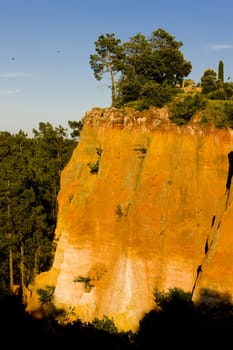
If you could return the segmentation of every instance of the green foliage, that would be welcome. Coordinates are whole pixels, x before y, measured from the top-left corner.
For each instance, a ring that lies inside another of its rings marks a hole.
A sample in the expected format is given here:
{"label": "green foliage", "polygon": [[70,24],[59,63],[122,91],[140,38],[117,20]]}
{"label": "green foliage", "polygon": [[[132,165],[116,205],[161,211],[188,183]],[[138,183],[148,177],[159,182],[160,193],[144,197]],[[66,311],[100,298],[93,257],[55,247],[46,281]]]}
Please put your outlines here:
{"label": "green foliage", "polygon": [[50,304],[52,300],[53,295],[56,287],[48,285],[44,288],[46,289],[37,289],[37,293],[39,296],[39,301],[42,305],[46,304]]}
{"label": "green foliage", "polygon": [[224,64],[222,60],[219,61],[218,70],[218,79],[221,80],[222,84],[224,81]]}
{"label": "green foliage", "polygon": [[[96,49],[96,54],[90,55],[90,64],[96,79],[100,80],[106,72],[110,74],[111,79],[112,97],[112,106],[119,107],[128,106],[140,111],[151,108],[150,106],[162,107],[170,103],[175,95],[181,93],[181,86],[189,84],[191,80],[184,81],[191,71],[192,67],[191,63],[185,59],[181,50],[183,43],[167,32],[163,28],[158,28],[147,37],[140,32],[129,38],[129,40],[123,43],[112,34],[100,35],[95,43]],[[210,99],[226,100],[233,98],[233,82],[224,83],[224,66],[223,61],[219,61],[218,74],[211,68],[205,70],[200,83],[196,86],[201,86],[203,94]],[[190,120],[193,115],[193,109],[185,116],[186,110],[182,111],[181,117],[174,116],[176,123],[180,125],[186,124]],[[90,164],[92,173],[97,173],[98,164],[94,165]]]}
{"label": "green foliage", "polygon": [[[0,280],[0,287],[6,289],[16,284],[20,285],[21,293],[34,280],[35,274],[48,270],[51,266],[55,249],[54,234],[57,216],[57,196],[60,185],[60,173],[69,160],[77,142],[68,138],[67,130],[60,126],[55,128],[49,123],[39,123],[39,130],[34,129],[34,138],[30,138],[22,131],[14,135],[6,132],[0,132],[0,199],[1,203],[0,220],[0,261],[1,265]],[[11,260],[9,265],[9,255]]]}
{"label": "green foliage", "polygon": [[70,127],[73,131],[71,133],[71,137],[76,140],[79,139],[81,131],[83,127],[83,121],[81,120],[79,121],[68,121],[69,128]]}
{"label": "green foliage", "polygon": [[159,84],[154,81],[149,81],[143,85],[140,91],[139,96],[141,103],[143,103],[143,109],[149,109],[150,106],[155,106],[160,108],[171,101],[174,94],[175,94],[176,90],[174,87],[168,86],[164,86]]}
{"label": "green foliage", "polygon": [[119,71],[119,66],[121,58],[122,50],[121,45],[120,47],[121,40],[116,38],[114,33],[106,33],[106,35],[100,35],[95,43],[95,48],[96,54],[91,54],[89,63],[94,72],[94,75],[97,80],[101,80],[104,73],[109,72],[111,80],[112,100],[112,105],[114,104],[115,98],[115,79],[114,75]]}
{"label": "green foliage", "polygon": [[206,95],[208,99],[215,100],[228,100],[232,99],[233,93],[233,83],[231,82],[224,82],[224,66],[223,61],[219,61],[218,74],[218,79],[216,72],[212,69],[206,69],[202,77],[201,76],[201,81],[202,93]]}
{"label": "green foliage", "polygon": [[97,174],[99,169],[99,163],[100,159],[96,159],[98,160],[94,163],[88,162],[88,164],[87,164],[90,169],[90,173],[93,174]]}
{"label": "green foliage", "polygon": [[96,147],[96,152],[99,157],[101,157],[103,151],[101,147]]}
{"label": "green foliage", "polygon": [[200,94],[196,93],[197,94],[188,94],[184,96],[180,99],[175,100],[171,105],[170,114],[170,120],[178,125],[183,125],[188,123],[196,112],[202,110],[206,107],[207,102],[205,98]]}
{"label": "green foliage", "polygon": [[226,99],[231,99],[233,95],[233,82],[227,82],[223,84],[223,88],[226,95]]}
{"label": "green foliage", "polygon": [[231,127],[229,128],[233,128],[233,104],[231,103],[227,103],[227,101],[224,105],[224,111],[223,109],[224,114],[224,118],[226,122],[226,126]]}
{"label": "green foliage", "polygon": [[123,212],[122,208],[120,204],[119,204],[116,206],[115,213],[119,218],[123,216]]}
{"label": "green foliage", "polygon": [[[129,106],[133,103],[134,104],[138,102],[140,105],[141,101],[138,101],[141,88],[142,88],[142,83],[134,77],[129,78],[125,78],[123,77],[118,81],[117,85],[118,89],[118,94],[115,100],[115,106],[119,107],[123,105],[128,106]],[[144,108],[139,107],[139,104],[137,110],[141,110]]]}
{"label": "green foliage", "polygon": [[217,90],[218,86],[217,85],[217,76],[216,72],[212,69],[208,68],[209,69],[206,69],[202,77],[201,78],[202,93],[204,94],[208,94],[216,90]]}
{"label": "green foliage", "polygon": [[142,100],[131,101],[126,103],[124,106],[127,107],[131,108],[137,111],[142,111],[148,108],[147,105],[145,106],[144,100],[140,99]]}
{"label": "green foliage", "polygon": [[212,92],[211,91],[208,95],[208,98],[214,100],[225,100],[227,99],[227,95],[224,90],[217,90]]}
{"label": "green foliage", "polygon": [[89,162],[87,163],[89,164],[87,164],[90,170],[90,173],[93,174],[97,174],[99,170],[99,165],[101,157],[103,150],[102,151],[101,147],[96,147],[96,151],[98,158],[96,162],[95,163]]}
{"label": "green foliage", "polygon": [[160,291],[156,288],[154,288],[154,298],[156,305],[157,305],[163,310],[165,310],[168,306],[172,305],[176,305],[176,307],[180,307],[181,304],[192,304],[192,297],[191,293],[187,292],[184,292],[182,289],[178,288],[169,288],[168,291],[162,292]]}
{"label": "green foliage", "polygon": [[114,323],[114,320],[109,318],[108,316],[104,315],[102,319],[95,318],[92,323],[94,327],[95,328],[99,330],[103,330],[109,333],[118,333],[118,330]]}
{"label": "green foliage", "polygon": [[206,110],[206,112],[208,116],[208,121],[210,122],[218,128],[233,128],[232,119],[233,102],[232,101],[212,100],[208,100],[208,104]]}
{"label": "green foliage", "polygon": [[223,105],[223,110],[227,119],[231,121],[232,121],[233,117],[233,103],[231,102],[225,102]]}
{"label": "green foliage", "polygon": [[[109,72],[111,76],[112,98],[112,105],[119,107],[140,100],[139,104],[137,104],[139,110],[147,109],[152,105],[160,107],[171,100],[172,95],[177,92],[175,86],[182,83],[184,77],[188,76],[192,67],[190,62],[185,60],[180,49],[183,43],[175,40],[176,39],[163,29],[159,28],[153,32],[150,37],[146,38],[143,34],[138,33],[134,36],[130,37],[129,41],[120,45],[121,41],[115,38],[114,34],[108,34],[99,36],[98,41],[95,42],[97,54],[90,56],[90,64],[94,71],[94,75],[99,81],[105,72]],[[116,83],[115,76],[119,77]]]}

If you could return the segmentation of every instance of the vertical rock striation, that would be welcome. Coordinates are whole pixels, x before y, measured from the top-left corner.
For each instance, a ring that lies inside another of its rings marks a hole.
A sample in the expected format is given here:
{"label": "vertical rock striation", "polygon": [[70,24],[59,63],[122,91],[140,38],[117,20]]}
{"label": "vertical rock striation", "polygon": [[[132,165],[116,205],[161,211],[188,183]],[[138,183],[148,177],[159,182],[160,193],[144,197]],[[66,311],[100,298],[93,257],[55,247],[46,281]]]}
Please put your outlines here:
{"label": "vertical rock striation", "polygon": [[36,289],[48,285],[55,285],[54,300],[55,306],[74,310],[83,321],[91,321],[95,318],[101,318],[105,315],[113,319],[118,328],[124,330],[135,330],[144,314],[154,307],[154,287],[162,291],[176,287],[192,293],[195,300],[207,290],[222,294],[233,295],[233,214],[231,184],[232,168],[230,152],[233,148],[233,136],[229,131],[198,127],[194,125],[180,128],[169,123],[166,109],[157,110],[153,109],[143,112],[121,112],[113,109],[107,110],[96,109],[83,116],[84,125],[79,143],[61,176],[61,189],[58,197],[59,209],[56,231],[57,247],[54,262],[51,270],[38,276],[28,308],[33,311],[37,306]]}

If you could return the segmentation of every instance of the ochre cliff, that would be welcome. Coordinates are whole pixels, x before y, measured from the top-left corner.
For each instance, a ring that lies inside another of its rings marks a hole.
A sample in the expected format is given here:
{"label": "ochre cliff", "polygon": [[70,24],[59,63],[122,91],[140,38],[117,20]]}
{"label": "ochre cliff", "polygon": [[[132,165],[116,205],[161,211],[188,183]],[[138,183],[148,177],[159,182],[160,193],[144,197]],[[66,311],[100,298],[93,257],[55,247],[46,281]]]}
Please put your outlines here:
{"label": "ochre cliff", "polygon": [[[170,288],[179,288],[191,293],[196,301],[205,289],[218,294],[233,295],[233,211],[231,190],[233,135],[230,131],[198,126],[194,124],[184,127],[179,127],[171,124],[168,119],[168,111],[164,109],[153,109],[144,112],[120,111],[112,109],[101,110],[97,108],[86,114],[83,119],[84,124],[79,143],[61,176],[61,187],[58,199],[59,208],[56,232],[57,247],[52,269],[38,276],[28,306],[28,310],[35,310],[39,306],[36,290],[52,284],[55,288],[53,302],[56,307],[72,310],[84,321],[91,321],[95,318],[102,319],[104,315],[113,318],[115,325],[122,330],[135,330],[144,314],[154,307],[154,288],[164,291]],[[91,173],[91,169],[96,164],[98,172]]]}

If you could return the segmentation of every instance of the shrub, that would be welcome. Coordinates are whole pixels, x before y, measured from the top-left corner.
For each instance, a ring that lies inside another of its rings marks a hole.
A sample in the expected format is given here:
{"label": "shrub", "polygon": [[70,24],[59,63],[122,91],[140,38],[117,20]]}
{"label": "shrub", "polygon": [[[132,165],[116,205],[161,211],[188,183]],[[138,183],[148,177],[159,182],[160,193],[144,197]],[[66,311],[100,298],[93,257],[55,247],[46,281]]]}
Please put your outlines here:
{"label": "shrub", "polygon": [[93,174],[98,173],[99,167],[99,159],[94,163],[89,162],[88,164],[87,164],[90,169],[90,173]]}
{"label": "shrub", "polygon": [[227,95],[225,91],[219,90],[212,92],[208,94],[208,98],[214,100],[225,100],[227,99]]}
{"label": "shrub", "polygon": [[55,287],[53,286],[48,285],[44,288],[46,289],[37,289],[37,292],[39,296],[39,302],[42,304],[49,304],[51,301],[54,293]]}
{"label": "shrub", "polygon": [[118,217],[119,217],[123,216],[123,212],[122,208],[120,204],[119,203],[116,207],[115,212]]}
{"label": "shrub", "polygon": [[206,106],[207,102],[206,98],[201,95],[197,93],[196,94],[192,95],[194,94],[187,95],[177,101],[172,103],[171,106],[171,113],[170,120],[175,123],[179,125],[183,125],[188,123],[196,112],[199,110],[203,110]]}

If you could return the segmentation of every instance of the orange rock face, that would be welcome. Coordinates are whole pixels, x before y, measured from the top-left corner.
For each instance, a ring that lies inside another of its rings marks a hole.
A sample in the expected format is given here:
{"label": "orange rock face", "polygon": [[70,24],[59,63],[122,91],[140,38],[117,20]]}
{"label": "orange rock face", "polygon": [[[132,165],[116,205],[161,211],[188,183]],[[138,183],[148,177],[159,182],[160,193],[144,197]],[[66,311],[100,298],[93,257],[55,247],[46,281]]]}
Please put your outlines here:
{"label": "orange rock face", "polygon": [[[73,310],[84,321],[91,321],[95,318],[102,319],[104,315],[113,318],[115,325],[122,330],[135,330],[144,314],[154,307],[154,288],[164,291],[170,288],[179,288],[192,293],[196,300],[205,289],[216,293],[233,295],[233,213],[231,187],[233,139],[233,135],[227,130],[203,129],[195,126],[179,127],[170,124],[167,118],[166,110],[154,110],[132,114],[122,114],[118,111],[96,109],[86,114],[83,119],[84,124],[79,143],[61,176],[61,189],[58,197],[59,209],[56,231],[57,247],[53,266],[50,271],[38,276],[35,288],[51,285],[55,285],[54,300],[55,306]],[[32,310],[37,306],[35,290],[28,308]]]}

